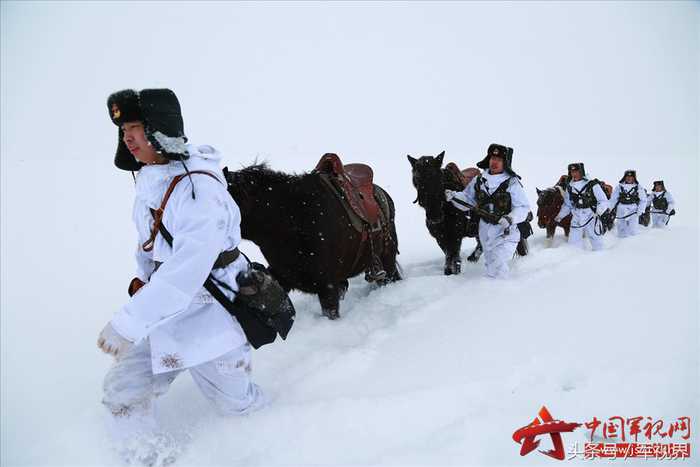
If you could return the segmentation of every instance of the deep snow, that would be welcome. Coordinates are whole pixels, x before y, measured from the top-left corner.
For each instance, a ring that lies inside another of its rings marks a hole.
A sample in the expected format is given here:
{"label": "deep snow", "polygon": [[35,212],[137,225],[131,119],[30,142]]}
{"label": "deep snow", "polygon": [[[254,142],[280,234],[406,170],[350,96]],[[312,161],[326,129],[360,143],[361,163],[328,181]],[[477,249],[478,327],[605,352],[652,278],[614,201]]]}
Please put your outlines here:
{"label": "deep snow", "polygon": [[[265,157],[277,170],[302,171],[312,167],[324,151],[337,151],[349,162],[369,162],[397,204],[397,224],[405,281],[374,291],[359,278],[352,281],[338,323],[322,319],[316,297],[293,294],[299,317],[289,339],[254,352],[254,377],[274,399],[268,410],[240,419],[220,419],[213,414],[187,375],[182,375],[162,401],[163,426],[191,437],[180,465],[381,464],[535,464],[554,462],[536,452],[521,458],[510,435],[529,422],[544,403],[557,418],[579,421],[612,416],[699,417],[698,172],[700,9],[697,3],[439,4],[305,4],[295,7],[278,4],[41,4],[2,2],[1,155],[1,465],[111,465],[117,462],[108,448],[101,423],[100,388],[110,360],[94,347],[98,332],[123,300],[132,274],[131,177],[111,166],[117,131],[107,118],[104,103],[109,92],[126,87],[172,86],[181,98],[189,139],[221,148],[231,168]],[[461,277],[442,277],[442,255],[423,225],[423,211],[415,205],[406,153],[416,156],[447,150],[446,160],[473,166],[491,141],[514,146],[516,166],[534,207],[536,187],[551,186],[570,161],[583,160],[589,172],[612,183],[628,168],[636,168],[645,186],[662,177],[677,200],[677,214],[666,231],[646,229],[637,237],[620,241],[608,234],[603,252],[578,251],[564,244],[560,232],[553,248],[544,248],[542,232],[536,228],[531,256],[517,261],[509,281],[483,279],[483,264],[467,264]],[[564,438],[567,447],[588,433],[580,430]],[[243,250],[260,259],[258,250],[246,241]]]}

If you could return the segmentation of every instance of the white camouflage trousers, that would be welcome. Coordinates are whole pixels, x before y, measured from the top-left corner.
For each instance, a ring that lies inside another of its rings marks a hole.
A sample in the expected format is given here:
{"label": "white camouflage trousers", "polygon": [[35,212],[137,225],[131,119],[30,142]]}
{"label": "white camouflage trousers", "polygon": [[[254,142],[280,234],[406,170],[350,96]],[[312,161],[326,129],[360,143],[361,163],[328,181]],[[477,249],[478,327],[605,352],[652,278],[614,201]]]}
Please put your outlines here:
{"label": "white camouflage trousers", "polygon": [[602,235],[598,235],[595,231],[601,227],[598,224],[599,220],[593,219],[581,228],[575,228],[573,221],[568,240],[568,244],[584,248],[584,243],[583,238],[584,234],[590,240],[592,249],[595,250],[601,250],[604,246]]}
{"label": "white camouflage trousers", "polygon": [[[145,339],[116,361],[105,377],[103,403],[111,414],[109,426],[111,434],[117,441],[130,436],[150,433],[157,429],[154,411],[154,399],[166,393],[170,385],[183,370],[175,370],[167,373],[153,374],[149,340]],[[242,415],[264,407],[265,399],[260,387],[251,382],[251,360],[249,343],[222,356],[189,369],[191,376],[202,393],[222,415]]]}
{"label": "white camouflage trousers", "polygon": [[[513,226],[511,233],[507,236],[502,234],[495,235],[500,226],[489,226],[485,227],[480,227],[479,234],[483,250],[483,256],[486,268],[485,275],[486,277],[503,279],[508,277],[510,268],[509,266],[514,254],[519,241],[520,235],[516,226]],[[489,238],[489,234],[494,235]]]}
{"label": "white camouflage trousers", "polygon": [[625,219],[617,219],[615,222],[617,231],[617,235],[619,238],[623,238],[636,235],[638,232],[639,219],[636,213]]}
{"label": "white camouflage trousers", "polygon": [[664,214],[660,214],[652,213],[651,216],[652,221],[652,225],[653,227],[662,228],[666,227],[666,223],[669,217],[670,216],[668,216]]}

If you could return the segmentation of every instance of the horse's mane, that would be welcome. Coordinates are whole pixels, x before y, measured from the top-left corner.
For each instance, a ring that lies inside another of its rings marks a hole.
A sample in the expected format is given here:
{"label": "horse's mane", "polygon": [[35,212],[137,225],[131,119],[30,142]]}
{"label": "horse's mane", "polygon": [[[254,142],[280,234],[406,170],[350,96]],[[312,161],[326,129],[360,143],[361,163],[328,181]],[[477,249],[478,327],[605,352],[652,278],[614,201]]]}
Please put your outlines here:
{"label": "horse's mane", "polygon": [[252,164],[239,170],[235,173],[247,181],[271,183],[275,184],[295,182],[299,181],[309,173],[295,174],[290,174],[270,169],[267,162],[257,163]]}

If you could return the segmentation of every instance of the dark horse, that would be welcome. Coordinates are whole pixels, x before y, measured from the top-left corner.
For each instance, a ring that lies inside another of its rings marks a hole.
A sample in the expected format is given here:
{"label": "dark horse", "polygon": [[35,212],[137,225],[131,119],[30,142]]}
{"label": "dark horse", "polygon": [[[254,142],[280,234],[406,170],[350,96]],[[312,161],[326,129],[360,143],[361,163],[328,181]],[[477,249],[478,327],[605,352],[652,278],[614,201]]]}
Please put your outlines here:
{"label": "dark horse", "polygon": [[[339,318],[339,303],[348,288],[348,279],[368,270],[372,257],[368,241],[363,241],[362,235],[352,227],[352,221],[338,199],[321,180],[321,175],[315,171],[299,175],[291,175],[271,170],[264,164],[250,166],[235,172],[224,171],[228,182],[228,189],[241,211],[241,236],[257,244],[268,262],[271,273],[287,291],[294,289],[318,295],[324,315],[332,319]],[[401,279],[396,262],[398,243],[394,222],[394,202],[383,189],[374,184],[375,193],[381,192],[388,202],[389,217],[382,242],[375,246],[375,253],[383,264],[387,275],[381,284]]]}
{"label": "dark horse", "polygon": [[562,176],[556,185],[544,190],[536,189],[538,197],[537,204],[538,208],[537,212],[538,224],[540,228],[546,229],[546,238],[548,242],[554,237],[557,226],[563,228],[566,236],[568,238],[571,226],[571,221],[572,217],[570,214],[565,217],[558,223],[554,219],[558,214],[564,201],[564,193],[566,180],[566,176]]}
{"label": "dark horse", "polygon": [[[471,262],[477,262],[482,252],[482,248],[478,238],[478,219],[472,218],[445,200],[445,190],[462,191],[468,182],[465,174],[460,174],[455,164],[449,164],[447,168],[442,168],[444,151],[436,157],[426,156],[416,159],[408,155],[408,159],[412,167],[413,184],[417,191],[417,197],[416,202],[426,210],[426,225],[430,233],[437,241],[445,256],[444,274],[449,275],[461,273],[461,262],[460,255],[461,245],[463,237],[476,238],[477,246],[467,259]],[[478,169],[468,169],[472,177],[479,173]]]}

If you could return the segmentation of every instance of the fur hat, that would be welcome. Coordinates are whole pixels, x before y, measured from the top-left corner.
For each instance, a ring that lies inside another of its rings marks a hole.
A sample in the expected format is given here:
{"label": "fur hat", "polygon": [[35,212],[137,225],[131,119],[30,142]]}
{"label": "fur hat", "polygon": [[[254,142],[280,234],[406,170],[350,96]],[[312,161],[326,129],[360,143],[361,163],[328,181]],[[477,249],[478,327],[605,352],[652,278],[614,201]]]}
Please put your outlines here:
{"label": "fur hat", "polygon": [[489,168],[489,161],[492,156],[502,157],[504,163],[504,170],[512,176],[520,178],[514,171],[512,167],[513,149],[505,146],[493,143],[489,146],[485,158],[476,164],[478,168],[485,170]]}
{"label": "fur hat", "polygon": [[123,141],[123,131],[120,126],[125,122],[143,121],[145,136],[158,153],[171,160],[183,160],[189,158],[185,145],[187,139],[184,133],[184,126],[179,102],[173,91],[169,89],[145,89],[141,91],[128,89],[113,93],[109,97],[107,102],[108,112],[113,123],[118,126],[118,144],[114,162],[118,168],[130,171],[137,171],[144,165],[134,158]]}
{"label": "fur hat", "polygon": [[664,182],[663,180],[653,181],[653,186],[652,191],[654,191],[655,190],[657,186],[661,186],[662,190],[663,191],[667,190],[665,188]]}
{"label": "fur hat", "polygon": [[571,172],[574,170],[579,170],[581,173],[582,178],[586,176],[584,163],[580,162],[576,162],[578,163],[570,163],[567,168],[567,174],[570,179],[571,177]]}
{"label": "fur hat", "polygon": [[638,183],[638,181],[636,175],[636,170],[629,169],[625,171],[623,176],[620,180],[619,183],[624,183],[625,178],[629,175],[630,175],[634,178],[634,182],[637,183]]}

